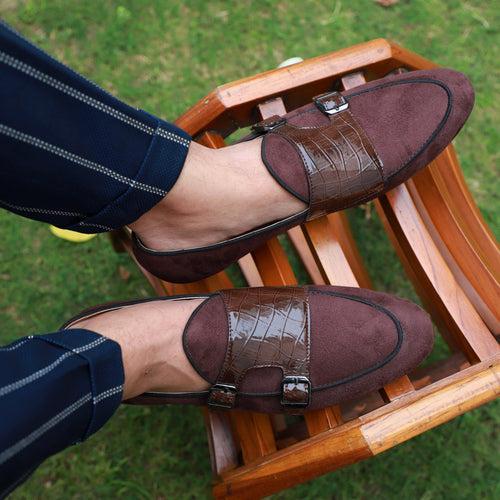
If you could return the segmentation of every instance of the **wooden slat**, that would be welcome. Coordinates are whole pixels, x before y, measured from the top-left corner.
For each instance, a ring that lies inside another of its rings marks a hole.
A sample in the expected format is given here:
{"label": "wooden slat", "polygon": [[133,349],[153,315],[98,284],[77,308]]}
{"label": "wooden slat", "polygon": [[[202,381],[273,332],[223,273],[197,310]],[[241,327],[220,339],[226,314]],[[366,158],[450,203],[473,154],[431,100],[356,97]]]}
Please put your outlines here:
{"label": "wooden slat", "polygon": [[283,432],[287,427],[285,416],[284,414],[273,414],[271,419],[272,421],[275,432]]}
{"label": "wooden slat", "polygon": [[200,281],[191,283],[183,284],[170,283],[162,281],[162,285],[169,295],[174,295],[196,293],[208,293],[215,292],[221,289],[233,288],[233,284],[225,272],[221,272]]}
{"label": "wooden slat", "polygon": [[406,375],[385,385],[383,389],[383,392],[387,398],[388,401],[393,401],[398,398],[408,394],[414,391],[414,386]]}
{"label": "wooden slat", "polygon": [[367,82],[364,75],[364,71],[355,71],[357,72],[352,72],[341,77],[341,83],[344,89],[348,90],[358,86],[362,85]]}
{"label": "wooden slat", "polygon": [[[500,394],[500,356],[496,355],[489,360],[466,369],[428,386],[423,389],[415,396],[404,398],[362,417],[364,435],[370,443],[370,447],[375,455],[391,448],[397,443],[401,443],[477,407],[486,402],[495,400]],[[411,412],[412,419],[402,418],[406,412]]]}
{"label": "wooden slat", "polygon": [[387,398],[382,396],[381,391],[376,391],[349,401],[344,402],[341,406],[342,410],[342,414],[345,421],[349,421],[385,405],[387,402]]}
{"label": "wooden slat", "polygon": [[497,343],[455,279],[425,226],[411,197],[407,186],[401,185],[380,198],[376,208],[384,214],[382,218],[387,232],[392,234],[399,244],[396,248],[405,267],[411,267],[410,277],[417,281],[416,292],[425,290],[423,301],[433,305],[434,318],[437,323],[443,325],[451,333],[458,344],[464,351],[472,362],[487,359],[500,350]]}
{"label": "wooden slat", "polygon": [[453,197],[461,200],[461,208],[460,212],[461,226],[464,231],[468,236],[469,240],[497,280],[499,280],[500,266],[499,245],[493,233],[486,223],[467,186],[456,155],[454,147],[448,147],[440,157],[446,160],[446,168],[442,167],[439,168],[439,174],[449,193],[453,193]]}
{"label": "wooden slat", "polygon": [[197,137],[196,141],[205,146],[215,149],[217,149],[225,147],[225,142],[223,137],[219,134],[213,131],[205,132]]}
{"label": "wooden slat", "polygon": [[352,234],[346,213],[344,212],[336,212],[338,213],[329,214],[327,217],[331,227],[338,240],[340,245],[359,286],[365,288],[373,289],[373,285],[358,249],[357,245]]}
{"label": "wooden slat", "polygon": [[358,286],[357,281],[339,241],[333,235],[333,230],[327,217],[324,217],[310,221],[303,227],[304,234],[309,244],[325,283],[341,286]]}
{"label": "wooden slat", "polygon": [[394,69],[402,67],[415,70],[424,69],[431,69],[437,67],[437,64],[423,57],[400,46],[392,42],[389,42],[391,49],[391,58]]}
{"label": "wooden slat", "polygon": [[282,116],[286,114],[286,110],[285,106],[281,97],[275,97],[257,105],[259,111],[262,119],[266,119],[270,117],[275,115]]}
{"label": "wooden slat", "polygon": [[228,412],[223,411],[209,410],[204,407],[203,411],[206,429],[213,474],[219,476],[223,473],[235,468],[239,465],[238,458],[238,452],[232,432],[231,424]]}
{"label": "wooden slat", "polygon": [[391,243],[396,252],[401,263],[408,277],[412,283],[417,293],[424,305],[425,310],[429,313],[438,328],[439,332],[452,352],[462,351],[462,348],[455,336],[449,332],[447,323],[443,319],[441,311],[441,307],[433,302],[433,296],[426,285],[419,280],[418,276],[395,234],[390,228],[390,223],[381,207],[380,200],[376,200],[375,205],[376,209]]}
{"label": "wooden slat", "polygon": [[295,227],[287,231],[287,234],[311,279],[314,284],[322,285],[326,284],[318,267],[304,235],[300,227]]}
{"label": "wooden slat", "polygon": [[195,293],[207,293],[209,292],[208,288],[202,280],[201,282],[190,283],[186,284],[179,284],[166,282],[162,282],[162,285],[168,295],[181,295]]}
{"label": "wooden slat", "polygon": [[391,61],[393,46],[385,40],[378,39],[307,60],[292,66],[269,71],[220,86],[197,103],[176,120],[176,124],[191,134],[197,134],[205,130],[216,130],[226,136],[238,128],[248,126],[252,121],[252,114],[255,104],[277,96],[285,97],[285,101],[292,109],[308,101],[313,96],[329,90],[334,76],[358,70],[368,64],[373,65],[378,63],[383,67],[383,71],[387,72],[395,67]]}
{"label": "wooden slat", "polygon": [[235,475],[223,475],[223,481],[214,486],[213,491],[215,498],[234,499],[252,499],[264,497],[312,478],[318,475],[339,467],[350,464],[373,455],[366,440],[363,435],[360,428],[349,423],[282,449],[265,458],[265,463],[261,459],[248,466],[241,467],[237,470]]}
{"label": "wooden slat", "polygon": [[261,278],[254,260],[250,254],[247,254],[238,261],[241,270],[249,287],[256,287],[263,286],[262,278]]}
{"label": "wooden slat", "polygon": [[[422,218],[428,217],[433,222],[426,225],[436,230],[431,235],[456,279],[491,331],[500,333],[500,309],[498,305],[500,294],[499,276],[500,272],[500,253],[496,247],[496,253],[491,252],[491,263],[485,259],[482,247],[491,248],[490,240],[483,231],[480,242],[468,231],[469,227],[481,228],[481,221],[476,216],[458,183],[451,182],[449,170],[449,151],[445,151],[424,171],[414,176],[410,192]],[[447,170],[447,182],[440,174]]]}
{"label": "wooden slat", "polygon": [[261,457],[271,454],[277,450],[273,427],[269,415],[246,411],[233,410],[231,416],[231,421],[241,446],[243,461],[246,464],[250,463]]}
{"label": "wooden slat", "polygon": [[[372,78],[380,77],[401,66],[414,67],[434,67],[435,64],[384,39],[377,39],[334,52],[322,55],[291,66],[269,71],[220,86],[193,106],[177,120],[176,124],[193,135],[209,130],[216,130],[223,136],[227,136],[238,128],[251,124],[254,119],[253,113],[255,104],[277,96],[283,97],[290,110],[311,101],[312,96],[331,90],[332,80],[340,75],[354,72],[367,67]],[[401,61],[403,57],[408,57],[408,62]]]}
{"label": "wooden slat", "polygon": [[267,286],[288,286],[297,284],[297,280],[283,248],[277,238],[273,238],[260,247],[252,253],[254,260],[263,282]]}
{"label": "wooden slat", "polygon": [[225,272],[219,272],[219,273],[204,279],[203,282],[209,292],[213,292],[217,291],[221,289],[233,288],[233,284]]}
{"label": "wooden slat", "polygon": [[306,424],[310,436],[313,436],[325,431],[341,425],[343,422],[341,411],[339,406],[333,406],[320,410],[314,410],[307,413]]}
{"label": "wooden slat", "polygon": [[[370,42],[352,46],[335,52],[308,59],[295,65],[268,71],[218,87],[218,92],[227,107],[237,106],[254,101],[262,102],[265,97],[263,90],[270,96],[279,95],[281,98],[292,90],[307,85],[310,89],[315,87],[314,83],[332,77],[336,74],[350,73],[369,64],[386,59],[391,56],[392,48],[388,42],[382,39],[378,39]],[[308,90],[302,88],[303,93]]]}

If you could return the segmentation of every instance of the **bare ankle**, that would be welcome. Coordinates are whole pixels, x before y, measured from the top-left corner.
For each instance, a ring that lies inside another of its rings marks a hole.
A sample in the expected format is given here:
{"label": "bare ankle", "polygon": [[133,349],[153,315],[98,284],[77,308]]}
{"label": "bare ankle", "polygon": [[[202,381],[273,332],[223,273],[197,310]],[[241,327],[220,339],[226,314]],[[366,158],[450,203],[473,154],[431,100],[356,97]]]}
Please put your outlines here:
{"label": "bare ankle", "polygon": [[250,230],[263,224],[300,212],[305,206],[302,202],[286,191],[274,180],[263,164],[260,155],[260,139],[217,150],[213,150],[192,142],[182,173],[176,184],[163,200],[130,226],[138,235],[145,245],[157,250],[174,250],[215,243]]}
{"label": "bare ankle", "polygon": [[182,344],[182,334],[187,321],[202,299],[173,301],[157,301],[139,304],[112,311],[76,323],[69,328],[84,328],[100,334],[117,342],[121,346],[125,378],[123,398],[129,399],[142,393],[155,390],[176,391],[205,389],[208,385],[196,372],[186,357]]}

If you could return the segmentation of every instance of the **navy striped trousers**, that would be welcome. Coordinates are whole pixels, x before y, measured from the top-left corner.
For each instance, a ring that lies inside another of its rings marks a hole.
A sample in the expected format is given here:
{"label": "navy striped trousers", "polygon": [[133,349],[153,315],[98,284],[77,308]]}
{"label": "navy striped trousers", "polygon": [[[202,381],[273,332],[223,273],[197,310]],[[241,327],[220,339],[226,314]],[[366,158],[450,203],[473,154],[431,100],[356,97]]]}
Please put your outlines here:
{"label": "navy striped trousers", "polygon": [[[141,110],[130,107],[43,52],[0,21],[0,206],[19,215],[50,223],[58,227],[93,233],[121,227],[134,221],[160,201],[175,183],[182,169],[191,139],[189,135],[175,126]],[[124,376],[119,344],[90,331],[76,329],[26,337],[0,349],[0,498],[6,495],[25,479],[45,458],[95,433],[112,415],[121,401]]]}

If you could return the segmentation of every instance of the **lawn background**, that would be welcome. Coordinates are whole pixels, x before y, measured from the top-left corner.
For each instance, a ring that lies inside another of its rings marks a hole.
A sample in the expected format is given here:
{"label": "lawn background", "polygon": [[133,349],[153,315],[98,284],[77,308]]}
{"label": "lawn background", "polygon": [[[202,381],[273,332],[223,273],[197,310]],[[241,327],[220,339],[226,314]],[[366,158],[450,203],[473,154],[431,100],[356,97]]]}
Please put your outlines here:
{"label": "lawn background", "polygon": [[[476,107],[467,125],[455,141],[468,184],[487,221],[498,236],[499,192],[497,162],[499,72],[498,2],[486,1],[402,0],[387,9],[370,0],[210,1],[205,0],[165,1],[54,0],[34,1],[0,0],[0,16],[42,47],[126,101],[171,120],[219,84],[278,66],[281,61],[292,56],[310,57],[377,37],[387,37],[445,66],[461,70],[471,78],[476,90]],[[120,498],[206,498],[209,494],[211,478],[206,439],[199,410],[179,407],[149,408],[123,407],[97,436],[46,461],[26,484],[13,493],[15,499]],[[105,234],[79,247],[50,236],[47,226],[0,211],[0,342],[6,343],[27,334],[55,330],[62,321],[87,306],[105,301],[153,295],[150,289],[126,256],[113,253]],[[375,458],[325,476],[275,496],[283,499],[308,498],[452,499],[500,498],[499,409],[498,401],[474,411]],[[377,288],[416,299],[391,249],[375,214],[359,207],[348,213]],[[444,348],[440,343],[434,356],[442,355]]]}

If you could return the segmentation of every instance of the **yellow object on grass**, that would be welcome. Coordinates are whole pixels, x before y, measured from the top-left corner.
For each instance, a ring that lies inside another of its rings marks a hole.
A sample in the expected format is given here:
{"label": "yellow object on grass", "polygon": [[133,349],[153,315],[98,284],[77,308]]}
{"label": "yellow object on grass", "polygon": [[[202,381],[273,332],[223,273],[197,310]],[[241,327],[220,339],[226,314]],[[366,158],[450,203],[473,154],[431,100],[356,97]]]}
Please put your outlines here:
{"label": "yellow object on grass", "polygon": [[76,243],[82,243],[90,240],[96,236],[96,234],[87,234],[81,233],[74,231],[62,229],[51,225],[50,224],[49,228],[52,234],[56,235],[55,236],[68,241]]}

